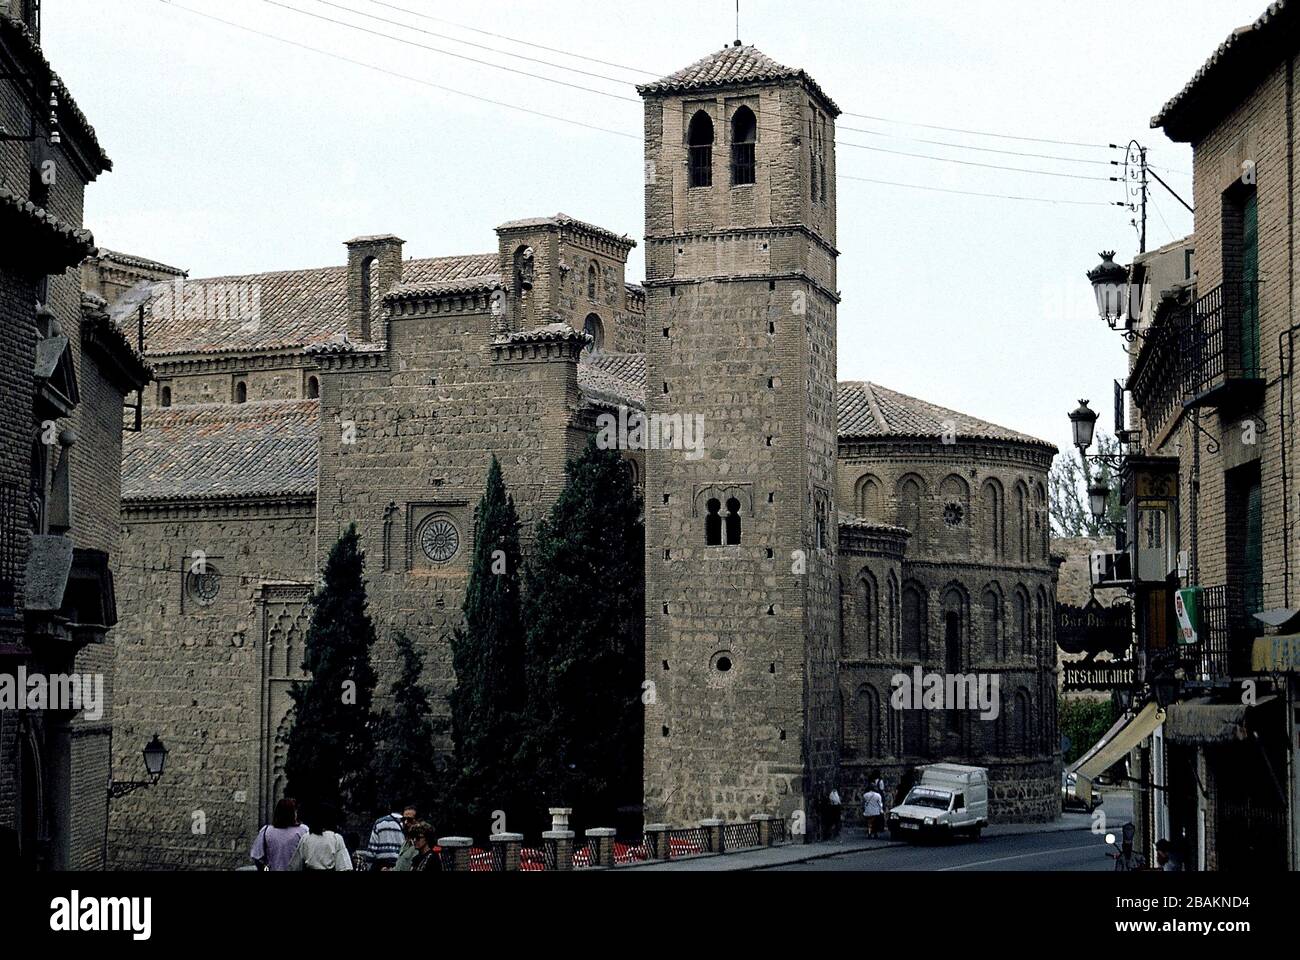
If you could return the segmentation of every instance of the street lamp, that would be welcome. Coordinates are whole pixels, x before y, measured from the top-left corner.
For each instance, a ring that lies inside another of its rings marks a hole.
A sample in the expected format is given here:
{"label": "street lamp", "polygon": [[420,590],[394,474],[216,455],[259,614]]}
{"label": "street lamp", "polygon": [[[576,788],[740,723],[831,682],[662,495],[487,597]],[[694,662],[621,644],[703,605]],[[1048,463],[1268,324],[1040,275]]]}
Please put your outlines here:
{"label": "street lamp", "polygon": [[1111,489],[1104,481],[1098,480],[1088,486],[1089,510],[1094,520],[1100,524],[1105,520]]}
{"label": "street lamp", "polygon": [[1115,251],[1103,251],[1098,255],[1102,258],[1102,262],[1087,272],[1087,277],[1092,285],[1099,315],[1112,329],[1116,329],[1118,322],[1128,309],[1126,290],[1128,286],[1128,269],[1114,261]]}
{"label": "street lamp", "polygon": [[149,787],[157,783],[164,772],[168,750],[160,739],[159,735],[155,734],[152,739],[143,749],[142,753],[149,780],[110,781],[108,793],[111,800],[128,794],[139,788]]}
{"label": "street lamp", "polygon": [[1080,406],[1068,415],[1071,422],[1074,446],[1079,449],[1081,456],[1085,455],[1093,440],[1096,422],[1099,416],[1097,412],[1088,407],[1089,400],[1080,400]]}

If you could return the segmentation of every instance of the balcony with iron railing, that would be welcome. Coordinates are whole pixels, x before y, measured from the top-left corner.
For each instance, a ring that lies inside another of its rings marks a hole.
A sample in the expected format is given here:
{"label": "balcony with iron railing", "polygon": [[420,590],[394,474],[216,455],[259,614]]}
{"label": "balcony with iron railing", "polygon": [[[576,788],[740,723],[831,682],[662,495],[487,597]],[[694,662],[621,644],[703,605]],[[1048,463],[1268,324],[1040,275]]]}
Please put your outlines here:
{"label": "balcony with iron railing", "polygon": [[1262,611],[1263,585],[1259,583],[1227,584],[1205,587],[1199,595],[1199,613],[1200,627],[1197,644],[1181,647],[1188,676],[1206,683],[1249,674],[1251,670],[1251,651],[1254,638],[1262,634],[1263,626],[1252,614]]}
{"label": "balcony with iron railing", "polygon": [[1154,434],[1182,410],[1205,407],[1243,409],[1259,404],[1264,383],[1260,376],[1258,283],[1217,286],[1195,301],[1176,304],[1166,310],[1147,330],[1129,378],[1129,388],[1148,428]]}

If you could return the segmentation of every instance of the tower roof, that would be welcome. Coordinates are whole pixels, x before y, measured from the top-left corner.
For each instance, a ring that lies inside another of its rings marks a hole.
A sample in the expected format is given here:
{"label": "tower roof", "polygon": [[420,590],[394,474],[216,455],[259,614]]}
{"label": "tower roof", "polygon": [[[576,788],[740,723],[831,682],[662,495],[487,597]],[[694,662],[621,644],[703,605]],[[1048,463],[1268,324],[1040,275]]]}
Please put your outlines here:
{"label": "tower roof", "polygon": [[651,83],[637,86],[638,91],[643,96],[722,89],[792,79],[798,81],[823,101],[835,116],[842,112],[805,70],[781,65],[751,45],[741,45],[737,42],[705,57],[679,71]]}

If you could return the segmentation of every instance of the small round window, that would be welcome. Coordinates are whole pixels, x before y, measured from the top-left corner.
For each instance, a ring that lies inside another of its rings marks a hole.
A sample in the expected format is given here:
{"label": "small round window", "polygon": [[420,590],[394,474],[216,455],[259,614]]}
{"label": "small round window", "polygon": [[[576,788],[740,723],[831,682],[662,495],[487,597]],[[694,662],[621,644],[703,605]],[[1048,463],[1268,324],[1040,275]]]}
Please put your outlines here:
{"label": "small round window", "polygon": [[221,575],[211,563],[206,563],[202,572],[188,572],[186,579],[186,593],[191,600],[202,605],[208,605],[214,602],[220,590],[221,584]]}
{"label": "small round window", "polygon": [[953,527],[959,526],[962,524],[964,513],[962,506],[957,503],[947,503],[944,508],[944,520],[947,525]]}
{"label": "small round window", "polygon": [[446,563],[453,559],[459,551],[460,537],[458,529],[449,517],[440,515],[429,519],[422,527],[419,536],[419,542],[422,550],[428,559],[436,563]]}

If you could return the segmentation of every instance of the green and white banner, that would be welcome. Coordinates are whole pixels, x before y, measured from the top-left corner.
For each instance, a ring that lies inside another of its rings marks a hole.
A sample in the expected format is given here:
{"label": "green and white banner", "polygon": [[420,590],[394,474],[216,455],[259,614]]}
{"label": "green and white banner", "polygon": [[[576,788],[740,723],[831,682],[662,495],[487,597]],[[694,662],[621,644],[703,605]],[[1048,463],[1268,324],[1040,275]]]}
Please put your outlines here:
{"label": "green and white banner", "polygon": [[1200,624],[1199,597],[1202,587],[1190,587],[1177,590],[1175,596],[1175,610],[1180,626],[1178,642],[1184,645],[1195,644],[1199,642],[1199,632]]}

